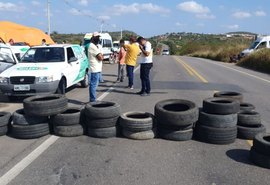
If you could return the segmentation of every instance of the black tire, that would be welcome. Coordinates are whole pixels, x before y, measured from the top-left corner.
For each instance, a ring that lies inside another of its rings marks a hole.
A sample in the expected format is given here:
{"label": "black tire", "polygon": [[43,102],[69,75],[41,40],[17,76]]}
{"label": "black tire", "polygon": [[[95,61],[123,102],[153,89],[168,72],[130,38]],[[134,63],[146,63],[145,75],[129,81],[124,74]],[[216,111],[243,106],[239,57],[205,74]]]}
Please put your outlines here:
{"label": "black tire", "polygon": [[85,114],[88,118],[95,119],[102,119],[119,117],[120,115],[121,109],[120,111],[120,106],[119,104],[114,102],[109,102],[102,101],[98,102],[88,103],[85,107]]}
{"label": "black tire", "polygon": [[32,116],[26,115],[24,109],[19,109],[14,112],[12,118],[13,116],[13,124],[20,125],[30,125],[43,123],[47,123],[48,121],[48,117],[44,116]]}
{"label": "black tire", "polygon": [[254,111],[240,111],[242,112],[238,113],[238,125],[243,126],[257,126],[261,124],[261,117],[259,113]]}
{"label": "black tire", "polygon": [[55,115],[51,117],[51,123],[57,126],[67,126],[80,124],[81,118],[81,109],[76,107],[68,107],[67,110],[59,114]]}
{"label": "black tire", "polygon": [[89,73],[86,71],[84,79],[79,83],[81,83],[81,87],[86,88],[89,86]]}
{"label": "black tire", "polygon": [[239,101],[237,101],[232,99],[224,98],[208,98],[203,101],[203,112],[205,112],[211,114],[226,115],[230,114],[234,114],[238,113],[240,109],[240,105]]}
{"label": "black tire", "polygon": [[255,150],[253,146],[250,151],[250,157],[253,163],[261,167],[270,169],[270,156],[267,156],[260,153]]}
{"label": "black tire", "polygon": [[62,78],[59,83],[58,87],[56,91],[57,94],[65,95],[66,91],[66,80],[63,78]]}
{"label": "black tire", "polygon": [[193,135],[193,129],[185,130],[167,130],[163,129],[158,131],[158,134],[161,138],[174,141],[187,141],[192,139]]}
{"label": "black tire", "polygon": [[25,113],[29,115],[36,116],[49,116],[56,115],[65,111],[68,107],[68,100],[64,95],[54,94],[53,95],[35,96],[30,97],[26,99],[23,101],[24,109]]}
{"label": "black tire", "polygon": [[183,130],[181,131],[192,129],[194,126],[194,124],[190,125],[182,126],[177,126],[171,125],[159,124],[158,122],[157,126],[158,130],[173,130],[177,131],[176,130],[178,131]]}
{"label": "black tire", "polygon": [[208,143],[215,144],[229,144],[234,143],[237,137],[237,127],[219,128],[215,128],[197,124],[195,130],[195,135],[198,140]]}
{"label": "black tire", "polygon": [[11,124],[11,132],[13,137],[23,139],[32,139],[41,137],[49,134],[50,133],[49,128],[49,124],[47,123],[42,123],[44,124],[28,125],[19,125]]}
{"label": "black tire", "polygon": [[0,136],[3,136],[7,134],[8,130],[8,126],[0,126]]}
{"label": "black tire", "polygon": [[198,114],[199,110],[195,103],[192,102],[187,100],[173,99],[169,99],[171,100],[166,100],[159,102],[155,105],[155,114],[157,121],[158,122],[164,124],[181,126],[190,125],[198,121]]}
{"label": "black tire", "polygon": [[257,134],[254,138],[253,143],[253,147],[257,152],[267,156],[270,156],[270,133],[261,133]]}
{"label": "black tire", "polygon": [[116,137],[117,133],[117,131],[116,127],[112,127],[108,128],[95,128],[97,129],[89,128],[87,130],[88,136],[98,138],[109,138]]}
{"label": "black tire", "polygon": [[82,136],[84,133],[84,129],[82,125],[78,124],[76,125],[62,126],[54,125],[54,133],[59,136],[64,137],[73,137]]}
{"label": "black tire", "polygon": [[201,111],[199,115],[199,124],[211,127],[220,128],[235,127],[237,124],[237,114],[221,115],[209,114]]}
{"label": "black tire", "polygon": [[125,136],[127,138],[137,140],[149,140],[155,138],[155,132],[152,130],[143,131],[139,132],[134,132],[127,130],[123,129],[122,133],[124,137]]}
{"label": "black tire", "polygon": [[255,106],[249,103],[240,103],[240,111],[251,111],[255,110]]}
{"label": "black tire", "polygon": [[0,112],[0,127],[2,127],[8,125],[10,121],[11,117],[11,113],[9,112]]}
{"label": "black tire", "polygon": [[238,138],[243,139],[253,140],[256,135],[260,133],[265,133],[266,131],[265,125],[261,124],[260,125],[244,127],[245,126],[239,126],[239,125],[237,126],[238,134]]}
{"label": "black tire", "polygon": [[110,118],[104,119],[90,119],[86,117],[86,122],[85,122],[88,127],[95,128],[106,128],[115,127],[117,125],[119,118],[119,117]]}
{"label": "black tire", "polygon": [[152,130],[153,127],[154,117],[151,113],[143,112],[128,112],[121,115],[120,118],[119,122],[123,129],[133,132],[140,132],[145,131]]}
{"label": "black tire", "polygon": [[214,97],[218,97],[227,98],[233,99],[238,101],[241,102],[243,101],[243,94],[242,94],[238,92],[222,91],[220,92],[218,92],[214,94]]}

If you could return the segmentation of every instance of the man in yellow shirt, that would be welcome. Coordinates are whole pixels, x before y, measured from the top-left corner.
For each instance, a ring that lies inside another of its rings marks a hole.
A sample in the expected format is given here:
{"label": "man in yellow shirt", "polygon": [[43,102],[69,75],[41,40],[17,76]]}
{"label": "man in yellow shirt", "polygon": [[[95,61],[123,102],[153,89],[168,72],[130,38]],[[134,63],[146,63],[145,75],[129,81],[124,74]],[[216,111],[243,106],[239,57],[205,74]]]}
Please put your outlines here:
{"label": "man in yellow shirt", "polygon": [[130,44],[126,45],[124,45],[124,47],[126,50],[126,56],[125,61],[127,73],[128,79],[129,79],[128,88],[133,89],[134,70],[135,65],[136,67],[137,62],[137,58],[140,52],[140,49],[137,43],[136,42],[137,40],[135,36],[131,36],[130,39]]}

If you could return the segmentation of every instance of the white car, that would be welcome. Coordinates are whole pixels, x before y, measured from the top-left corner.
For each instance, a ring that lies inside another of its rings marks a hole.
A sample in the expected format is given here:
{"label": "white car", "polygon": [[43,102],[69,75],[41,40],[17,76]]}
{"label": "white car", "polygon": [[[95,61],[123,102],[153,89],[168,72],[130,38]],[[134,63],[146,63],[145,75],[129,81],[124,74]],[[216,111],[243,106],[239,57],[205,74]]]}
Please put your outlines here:
{"label": "white car", "polygon": [[243,50],[240,54],[240,58],[244,57],[257,50],[265,48],[270,48],[270,36],[263,36],[265,37],[260,37],[255,41],[251,44],[250,48]]}
{"label": "white car", "polygon": [[168,49],[164,49],[162,52],[162,55],[169,55],[170,53]]}
{"label": "white car", "polygon": [[0,73],[1,73],[12,66],[18,63],[18,61],[15,55],[12,51],[12,50],[8,45],[1,43],[0,44]]}
{"label": "white car", "polygon": [[89,83],[88,73],[89,67],[89,63],[87,58],[85,54],[79,45],[51,45],[49,46],[41,46],[31,47],[22,58],[19,63],[9,68],[0,74],[0,90],[6,95],[12,98],[14,96],[29,96],[39,94],[50,94],[55,93],[64,94],[66,89],[80,82],[83,87],[87,87]]}

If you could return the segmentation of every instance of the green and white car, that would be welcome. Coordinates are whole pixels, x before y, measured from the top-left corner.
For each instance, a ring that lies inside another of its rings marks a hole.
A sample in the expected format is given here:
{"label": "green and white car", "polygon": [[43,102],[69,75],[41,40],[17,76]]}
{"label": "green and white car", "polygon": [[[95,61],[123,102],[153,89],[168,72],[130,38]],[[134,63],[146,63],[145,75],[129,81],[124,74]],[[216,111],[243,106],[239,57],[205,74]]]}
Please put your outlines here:
{"label": "green and white car", "polygon": [[78,45],[51,45],[47,46],[39,46],[31,47],[22,58],[19,63],[9,68],[0,74],[0,88],[1,92],[10,97],[17,96],[29,96],[39,94],[49,94],[54,93],[65,94],[66,88],[70,87],[80,82],[83,87],[88,87],[89,83],[88,74],[89,67],[89,63],[87,58],[82,48]]}

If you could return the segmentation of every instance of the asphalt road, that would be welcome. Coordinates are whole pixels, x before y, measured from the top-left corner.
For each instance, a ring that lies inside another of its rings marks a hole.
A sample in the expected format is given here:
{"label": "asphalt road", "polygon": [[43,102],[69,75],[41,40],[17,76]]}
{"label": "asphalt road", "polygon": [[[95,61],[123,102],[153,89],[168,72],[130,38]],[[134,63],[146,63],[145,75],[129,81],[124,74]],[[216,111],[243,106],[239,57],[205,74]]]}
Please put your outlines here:
{"label": "asphalt road", "polygon": [[[25,168],[13,179],[15,173],[8,176],[11,180],[10,185],[33,185],[61,185],[85,184],[102,185],[125,185],[129,184],[133,185],[183,185],[217,185],[224,184],[237,185],[270,184],[269,170],[254,166],[249,160],[249,154],[250,144],[244,140],[238,140],[233,144],[222,146],[208,144],[196,141],[176,142],[157,139],[146,141],[136,141],[123,138],[103,139],[97,139],[84,136],[73,138],[53,138],[49,136],[34,140],[18,140],[5,136],[0,138],[0,177],[0,184],[8,171],[19,168],[17,164],[36,148],[49,139],[54,140],[52,144]],[[153,90],[150,97],[141,97],[135,94],[140,88],[139,71],[136,72],[135,89],[131,90],[126,89],[126,82],[114,84],[116,65],[105,65],[104,78],[108,81],[100,86],[99,95],[103,95],[110,87],[112,91],[103,99],[107,101],[117,101],[121,106],[122,112],[133,111],[145,111],[153,113],[155,104],[161,100],[172,98],[186,99],[194,101],[198,106],[202,106],[202,100],[213,96],[214,91],[228,90],[233,91],[238,91],[244,94],[244,100],[254,104],[261,114],[268,131],[270,131],[270,114],[270,100],[268,96],[270,89],[270,76],[260,73],[237,67],[232,64],[225,64],[197,58],[164,56],[155,57],[155,62],[151,77]],[[72,104],[80,106],[89,99],[87,89],[74,88],[66,94]],[[0,106],[1,110],[13,111],[21,106],[20,102],[10,104],[2,97]]]}

